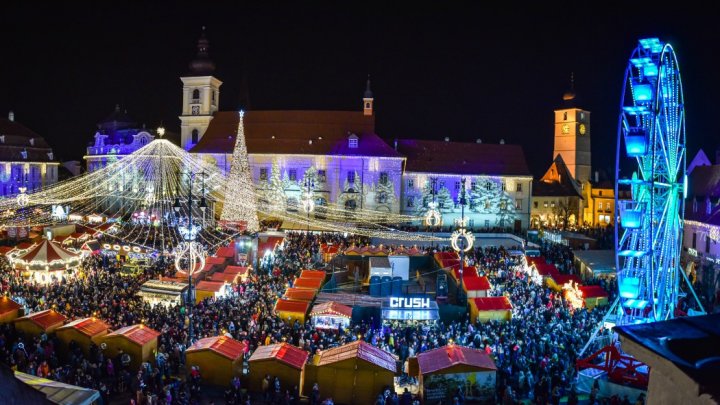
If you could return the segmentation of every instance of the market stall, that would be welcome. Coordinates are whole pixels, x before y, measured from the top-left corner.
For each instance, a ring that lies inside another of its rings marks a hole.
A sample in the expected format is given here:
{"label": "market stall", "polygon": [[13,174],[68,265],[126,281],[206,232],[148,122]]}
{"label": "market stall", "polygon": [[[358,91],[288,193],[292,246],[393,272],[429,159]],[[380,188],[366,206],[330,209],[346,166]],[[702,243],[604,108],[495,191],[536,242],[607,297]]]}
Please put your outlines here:
{"label": "market stall", "polygon": [[170,306],[182,304],[186,300],[188,284],[187,280],[183,281],[168,279],[165,280],[150,280],[141,285],[139,294],[145,302],[149,303],[153,307],[158,304],[166,306]]}
{"label": "market stall", "polygon": [[309,356],[308,352],[286,342],[264,346],[259,346],[253,353],[248,361],[250,370],[248,387],[254,391],[260,391],[262,386],[262,381],[265,375],[271,375],[279,379],[282,387],[292,387],[297,386],[301,391],[303,388],[303,381],[305,366]]}
{"label": "market stall", "polygon": [[496,380],[496,367],[491,357],[483,351],[453,344],[424,352],[417,355],[419,392],[424,403],[436,403],[440,401],[450,404],[458,389],[463,393],[464,401],[472,403],[492,402],[495,398]]}
{"label": "market stall", "polygon": [[234,262],[235,252],[235,244],[230,244],[232,245],[220,247],[217,251],[215,255],[215,256],[227,259],[227,261],[231,263]]}
{"label": "market stall", "polygon": [[302,301],[294,301],[278,299],[274,309],[278,317],[280,318],[289,325],[292,325],[297,320],[301,325],[304,324],[309,307],[309,303]]}
{"label": "market stall", "polygon": [[15,269],[22,271],[37,282],[42,283],[49,283],[53,277],[60,279],[68,271],[77,268],[80,264],[82,259],[80,255],[69,251],[61,247],[59,244],[43,239],[40,243],[32,248],[12,259],[12,264]]}
{"label": "market stall", "polygon": [[363,341],[355,341],[345,345],[318,352],[314,357],[311,365],[306,366],[304,388],[304,392],[310,392],[315,381],[319,384],[321,398],[331,397],[336,403],[347,404],[374,404],[378,394],[387,387],[394,387],[394,377],[397,371],[397,357]]}
{"label": "market stall", "polygon": [[69,349],[70,341],[75,341],[80,347],[86,356],[90,356],[90,348],[92,344],[100,345],[102,338],[110,331],[110,326],[98,318],[93,317],[89,318],[84,318],[73,321],[58,328],[55,332],[62,345],[62,349]]}
{"label": "market stall", "polygon": [[226,336],[215,336],[201,339],[195,342],[186,352],[186,367],[188,371],[194,366],[198,366],[204,383],[208,383],[212,385],[226,387],[229,385],[234,377],[242,375],[243,360],[243,356],[247,349],[247,344]]}
{"label": "market stall", "polygon": [[20,316],[20,310],[22,307],[21,305],[6,296],[2,296],[0,299],[0,324],[12,322]]}
{"label": "market stall", "polygon": [[470,299],[482,297],[487,297],[491,288],[492,288],[488,279],[484,276],[471,276],[465,277],[464,275],[463,280],[463,289],[465,290],[467,298]]}
{"label": "market stall", "polygon": [[312,270],[304,269],[306,270],[302,270],[299,278],[312,279],[319,279],[324,280],[327,275],[328,274],[324,271],[320,270]]}
{"label": "market stall", "polygon": [[336,330],[340,328],[345,329],[349,328],[350,323],[352,316],[352,307],[347,306],[336,302],[332,301],[314,305],[310,313],[314,327],[321,329],[334,329]]}
{"label": "market stall", "polygon": [[474,322],[480,322],[484,323],[491,320],[495,320],[506,321],[511,319],[512,315],[512,306],[508,297],[501,296],[499,297],[489,297],[469,299],[470,305],[471,320]]}
{"label": "market stall", "polygon": [[589,286],[579,286],[578,288],[581,292],[585,307],[590,310],[598,306],[604,306],[609,304],[609,296],[608,292],[601,287],[597,285],[591,285]]}
{"label": "market stall", "polygon": [[154,354],[157,350],[158,337],[161,333],[153,329],[141,324],[137,324],[118,329],[104,336],[102,340],[107,346],[104,352],[106,357],[113,358],[118,355],[121,350],[130,356],[130,361],[129,365],[131,370],[135,371],[139,369],[141,363],[154,360]]}
{"label": "market stall", "polygon": [[42,311],[33,313],[16,319],[14,322],[16,330],[20,331],[28,335],[35,336],[39,336],[43,334],[48,334],[53,332],[62,325],[67,319],[67,317],[52,309]]}
{"label": "market stall", "polygon": [[292,287],[295,288],[315,290],[319,290],[323,284],[324,279],[312,278],[297,278],[293,283]]}
{"label": "market stall", "polygon": [[222,282],[230,285],[237,284],[242,281],[240,274],[236,273],[214,272],[208,281],[218,282]]}
{"label": "market stall", "polygon": [[294,288],[288,288],[285,292],[283,299],[294,301],[301,301],[310,302],[314,300],[317,294],[317,290],[302,289]]}
{"label": "market stall", "polygon": [[233,266],[231,265],[226,267],[222,272],[226,274],[236,274],[239,278],[238,282],[246,282],[250,274],[250,267],[246,266]]}
{"label": "market stall", "polygon": [[227,297],[228,295],[228,287],[229,285],[224,282],[216,281],[201,281],[196,285],[194,287],[195,299],[195,303],[197,304],[208,298],[213,298],[217,299]]}

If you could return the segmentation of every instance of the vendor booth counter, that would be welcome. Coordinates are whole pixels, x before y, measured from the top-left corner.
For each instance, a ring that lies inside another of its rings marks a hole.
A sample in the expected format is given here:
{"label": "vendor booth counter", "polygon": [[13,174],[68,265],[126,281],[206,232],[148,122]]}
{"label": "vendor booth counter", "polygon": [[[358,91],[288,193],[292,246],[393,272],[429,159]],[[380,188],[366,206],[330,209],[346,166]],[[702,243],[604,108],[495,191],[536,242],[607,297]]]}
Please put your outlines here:
{"label": "vendor booth counter", "polygon": [[319,385],[321,398],[333,398],[334,402],[340,404],[353,404],[362,405],[375,403],[378,394],[387,387],[393,387],[395,375],[397,371],[397,357],[363,341],[356,341],[346,345],[322,351],[315,355],[311,365],[306,366],[304,388],[303,392],[310,393],[315,382]]}
{"label": "vendor booth counter", "polygon": [[293,325],[296,320],[301,324],[304,324],[309,308],[309,302],[278,299],[275,306],[275,311],[278,317],[282,319],[286,323],[291,326]]}
{"label": "vendor booth counter", "polygon": [[250,370],[248,387],[252,391],[261,392],[262,381],[266,375],[270,375],[279,379],[282,387],[289,389],[297,386],[299,391],[303,389],[303,380],[305,367],[310,353],[287,343],[281,343],[264,346],[259,346],[253,353],[248,362]]}
{"label": "vendor booth counter", "polygon": [[310,313],[314,327],[321,329],[337,329],[341,328],[345,329],[349,328],[352,315],[352,308],[342,304],[334,302],[325,302],[314,306]]}
{"label": "vendor booth counter", "polygon": [[456,345],[449,345],[421,353],[417,357],[417,374],[419,385],[419,391],[424,403],[433,404],[438,402],[451,403],[458,389],[462,392],[466,402],[473,403],[491,402],[495,399],[496,381],[496,366],[488,354],[483,351]]}
{"label": "vendor booth counter", "polygon": [[186,352],[186,367],[189,372],[192,366],[198,366],[204,382],[216,386],[228,387],[234,377],[242,375],[243,356],[247,349],[246,343],[231,338],[226,336],[216,336],[197,340]]}
{"label": "vendor booth counter", "polygon": [[213,298],[218,299],[228,296],[228,289],[229,285],[225,282],[213,281],[201,281],[194,287],[195,297],[195,304],[198,304],[204,300],[209,298]]}
{"label": "vendor booth counter", "polygon": [[171,280],[150,280],[141,285],[139,294],[143,300],[153,306],[160,304],[166,306],[180,305],[187,299],[187,293],[188,283],[186,282]]}

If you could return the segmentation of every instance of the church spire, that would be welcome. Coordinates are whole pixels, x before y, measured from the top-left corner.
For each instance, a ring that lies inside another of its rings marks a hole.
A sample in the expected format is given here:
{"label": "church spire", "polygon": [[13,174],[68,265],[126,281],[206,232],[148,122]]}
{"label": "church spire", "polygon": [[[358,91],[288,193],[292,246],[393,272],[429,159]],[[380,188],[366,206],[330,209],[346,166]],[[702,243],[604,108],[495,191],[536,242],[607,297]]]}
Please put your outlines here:
{"label": "church spire", "polygon": [[205,34],[205,26],[203,26],[201,35],[197,41],[197,53],[195,58],[189,64],[190,73],[194,76],[209,76],[213,74],[215,70],[215,63],[210,59],[208,51],[209,47],[209,42]]}
{"label": "church spire", "polygon": [[373,115],[373,104],[374,100],[372,91],[371,90],[370,76],[369,73],[366,84],[366,88],[363,97],[363,111],[365,116],[369,116]]}
{"label": "church spire", "polygon": [[571,72],[570,79],[570,86],[568,90],[563,95],[563,100],[566,101],[570,101],[575,99],[576,95],[574,87],[574,72]]}

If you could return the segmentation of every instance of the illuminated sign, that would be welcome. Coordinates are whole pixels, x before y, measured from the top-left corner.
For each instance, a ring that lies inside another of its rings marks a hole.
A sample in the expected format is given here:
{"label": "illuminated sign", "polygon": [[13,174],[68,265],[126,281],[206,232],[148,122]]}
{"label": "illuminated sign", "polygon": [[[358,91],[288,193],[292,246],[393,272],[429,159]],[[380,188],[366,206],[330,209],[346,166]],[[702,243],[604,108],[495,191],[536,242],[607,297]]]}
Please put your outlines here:
{"label": "illuminated sign", "polygon": [[390,308],[413,309],[419,309],[430,308],[430,298],[423,298],[417,297],[413,298],[405,297],[390,297]]}
{"label": "illuminated sign", "polygon": [[688,253],[692,256],[697,257],[698,255],[698,254],[697,250],[693,248],[689,248],[688,251]]}

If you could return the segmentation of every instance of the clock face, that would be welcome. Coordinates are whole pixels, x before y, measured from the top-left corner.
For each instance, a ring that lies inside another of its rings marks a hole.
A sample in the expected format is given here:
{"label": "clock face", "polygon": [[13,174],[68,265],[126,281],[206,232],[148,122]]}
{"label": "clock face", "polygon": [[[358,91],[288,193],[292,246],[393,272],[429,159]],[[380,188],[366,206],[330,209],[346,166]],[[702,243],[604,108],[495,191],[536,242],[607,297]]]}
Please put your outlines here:
{"label": "clock face", "polygon": [[561,129],[563,134],[569,134],[570,130],[570,125],[568,124],[563,124]]}
{"label": "clock face", "polygon": [[200,109],[199,111],[199,106],[192,106],[192,115],[199,115]]}
{"label": "clock face", "polygon": [[585,124],[580,124],[579,127],[579,132],[582,136],[583,135],[586,133],[586,128]]}

